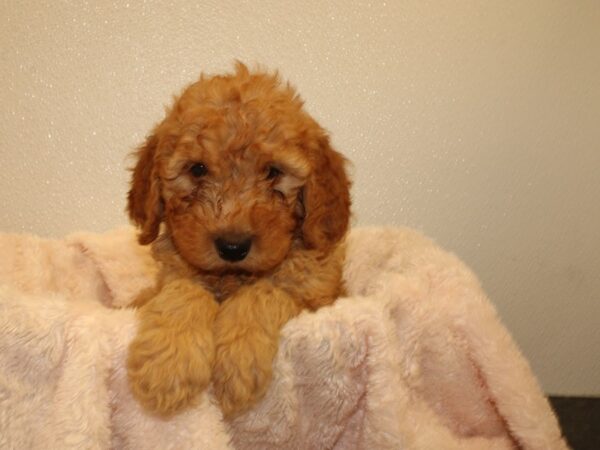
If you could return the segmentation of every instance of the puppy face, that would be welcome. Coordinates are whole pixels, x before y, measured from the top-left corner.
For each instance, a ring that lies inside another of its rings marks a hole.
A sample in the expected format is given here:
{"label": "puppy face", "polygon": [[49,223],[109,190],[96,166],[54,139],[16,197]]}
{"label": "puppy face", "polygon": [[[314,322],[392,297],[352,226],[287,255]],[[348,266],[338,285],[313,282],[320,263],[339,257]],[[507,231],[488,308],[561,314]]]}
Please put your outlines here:
{"label": "puppy face", "polygon": [[129,215],[141,228],[140,242],[149,243],[157,237],[160,226],[163,222],[181,256],[202,272],[245,272],[258,273],[272,269],[285,258],[295,240],[302,246],[327,252],[344,236],[348,225],[350,201],[343,157],[331,149],[326,133],[302,108],[302,102],[289,86],[282,85],[277,76],[250,72],[240,63],[232,75],[201,79],[187,88],[138,153],[138,161],[134,170],[128,206]]}
{"label": "puppy face", "polygon": [[193,265],[204,271],[240,270],[254,272],[269,270],[284,259],[290,247],[302,214],[298,201],[300,189],[305,184],[309,169],[309,162],[296,147],[277,138],[270,142],[263,136],[257,135],[256,124],[248,123],[243,111],[237,108],[206,111],[201,116],[214,118],[214,122],[204,127],[192,124],[181,134],[174,150],[161,169],[162,189],[166,221],[174,242],[181,255]]}

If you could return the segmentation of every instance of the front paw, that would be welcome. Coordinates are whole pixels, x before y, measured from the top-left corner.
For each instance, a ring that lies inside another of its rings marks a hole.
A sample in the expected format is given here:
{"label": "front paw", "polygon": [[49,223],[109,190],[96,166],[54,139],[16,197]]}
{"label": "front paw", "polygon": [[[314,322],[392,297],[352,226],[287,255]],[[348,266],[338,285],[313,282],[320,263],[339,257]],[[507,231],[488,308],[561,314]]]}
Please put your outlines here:
{"label": "front paw", "polygon": [[197,397],[207,387],[211,377],[211,368],[214,358],[214,342],[210,330],[194,330],[194,333],[180,330],[149,329],[140,331],[130,345],[127,364],[130,386],[134,395],[147,410],[167,417],[192,404]]}
{"label": "front paw", "polygon": [[269,336],[257,327],[256,329],[234,329],[229,332],[222,330],[216,337],[216,352],[213,379],[214,393],[226,418],[231,418],[247,409],[263,397],[270,383],[272,372],[272,363],[277,351],[277,341]]}

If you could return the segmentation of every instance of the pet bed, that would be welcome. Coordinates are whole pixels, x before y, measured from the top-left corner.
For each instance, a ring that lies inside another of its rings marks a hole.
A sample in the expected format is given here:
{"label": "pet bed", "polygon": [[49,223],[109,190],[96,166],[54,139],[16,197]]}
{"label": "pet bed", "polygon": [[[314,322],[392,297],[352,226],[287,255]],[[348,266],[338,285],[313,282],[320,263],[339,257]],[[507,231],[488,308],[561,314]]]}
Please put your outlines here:
{"label": "pet bed", "polygon": [[139,291],[151,285],[157,269],[146,247],[137,246],[133,229],[125,228],[103,234],[79,233],[58,241],[33,236],[0,234],[0,448],[7,449],[342,449],[566,449],[554,415],[528,365],[497,316],[473,274],[457,259],[411,229],[354,229],[349,237],[345,278],[349,296],[315,313],[305,312],[284,327],[274,369],[274,378],[266,397],[251,410],[227,425],[208,391],[196,407],[166,421],[143,411],[129,393],[124,365],[128,344],[137,330],[134,310],[124,308]]}

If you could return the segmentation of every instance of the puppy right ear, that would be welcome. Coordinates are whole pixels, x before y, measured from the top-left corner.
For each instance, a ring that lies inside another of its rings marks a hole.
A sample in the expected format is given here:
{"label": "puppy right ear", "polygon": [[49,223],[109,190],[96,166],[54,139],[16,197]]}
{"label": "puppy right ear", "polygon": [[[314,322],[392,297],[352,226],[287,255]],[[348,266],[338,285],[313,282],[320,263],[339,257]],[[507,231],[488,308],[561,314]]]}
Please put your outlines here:
{"label": "puppy right ear", "polygon": [[128,200],[127,211],[130,218],[142,230],[137,240],[143,245],[148,244],[155,240],[158,235],[162,220],[163,210],[160,181],[155,164],[155,159],[158,143],[158,139],[155,134],[148,138],[143,146],[136,151],[137,162],[132,172],[131,188],[128,195]]}

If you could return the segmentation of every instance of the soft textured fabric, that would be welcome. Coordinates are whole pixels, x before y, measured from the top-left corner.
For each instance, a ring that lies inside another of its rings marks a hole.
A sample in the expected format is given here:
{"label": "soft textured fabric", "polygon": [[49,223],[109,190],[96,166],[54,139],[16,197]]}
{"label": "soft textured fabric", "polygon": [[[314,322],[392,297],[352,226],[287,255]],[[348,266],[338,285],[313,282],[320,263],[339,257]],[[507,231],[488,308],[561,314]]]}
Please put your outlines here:
{"label": "soft textured fabric", "polygon": [[50,240],[24,235],[0,235],[0,448],[7,449],[326,449],[566,449],[554,416],[529,367],[495,313],[472,273],[457,259],[414,231],[403,229],[355,229],[349,237],[345,277],[349,296],[315,313],[304,313],[285,326],[274,368],[274,379],[265,399],[244,415],[226,425],[209,392],[203,395],[197,406],[169,420],[150,416],[142,410],[129,393],[124,365],[128,344],[137,329],[134,310],[124,308],[140,290],[152,285],[157,268],[147,249],[136,244],[134,231],[127,228],[101,235],[86,233],[73,235],[63,240]]}

